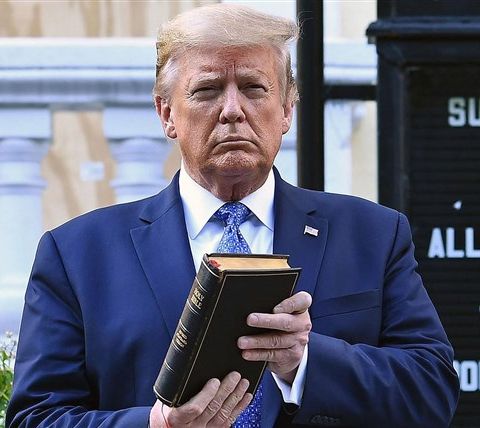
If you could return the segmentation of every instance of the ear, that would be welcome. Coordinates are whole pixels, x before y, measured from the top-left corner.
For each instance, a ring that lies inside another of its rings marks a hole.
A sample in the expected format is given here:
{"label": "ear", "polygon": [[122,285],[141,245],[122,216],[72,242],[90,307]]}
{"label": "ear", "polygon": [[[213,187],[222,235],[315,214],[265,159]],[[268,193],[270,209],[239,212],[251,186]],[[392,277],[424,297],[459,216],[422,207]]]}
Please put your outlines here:
{"label": "ear", "polygon": [[173,119],[173,115],[169,104],[166,99],[162,98],[159,96],[155,96],[154,101],[155,99],[155,104],[156,110],[161,122],[161,124],[167,137],[173,139],[177,138],[177,134],[175,129],[175,125]]}
{"label": "ear", "polygon": [[287,101],[283,107],[282,129],[282,134],[286,134],[290,128],[292,121],[293,114],[294,108],[294,103],[290,101]]}

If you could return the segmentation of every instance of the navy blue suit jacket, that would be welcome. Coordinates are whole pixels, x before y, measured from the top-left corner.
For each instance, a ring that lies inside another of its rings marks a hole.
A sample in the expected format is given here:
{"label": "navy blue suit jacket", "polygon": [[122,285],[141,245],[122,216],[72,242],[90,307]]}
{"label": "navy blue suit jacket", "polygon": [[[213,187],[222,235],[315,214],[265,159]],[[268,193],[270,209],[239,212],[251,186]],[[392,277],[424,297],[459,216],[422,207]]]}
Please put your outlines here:
{"label": "navy blue suit jacket", "polygon": [[[75,219],[44,235],[40,242],[27,292],[16,363],[14,391],[7,417],[7,427],[96,427],[145,428],[154,398],[152,386],[162,363],[195,274],[178,187],[178,177],[168,187],[156,196],[142,201],[101,209]],[[303,268],[297,289],[309,292],[314,297],[310,311],[313,327],[310,339],[306,381],[302,404],[294,416],[294,423],[330,426],[434,428],[447,427],[455,408],[458,391],[457,378],[452,368],[452,350],[435,311],[415,270],[414,250],[407,220],[402,214],[360,199],[300,189],[283,182],[276,174],[274,252],[291,255],[291,265]],[[271,376],[267,372],[262,419],[263,427],[272,427],[281,408],[281,396]],[[318,229],[318,237],[304,234],[305,225]]]}

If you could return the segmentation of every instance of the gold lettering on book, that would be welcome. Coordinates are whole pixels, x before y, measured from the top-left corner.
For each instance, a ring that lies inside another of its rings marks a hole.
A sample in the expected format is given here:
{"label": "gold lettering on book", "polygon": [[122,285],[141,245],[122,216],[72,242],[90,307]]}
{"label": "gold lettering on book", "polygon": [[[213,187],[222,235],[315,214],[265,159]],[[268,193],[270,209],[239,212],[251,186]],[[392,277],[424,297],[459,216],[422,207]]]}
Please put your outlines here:
{"label": "gold lettering on book", "polygon": [[193,305],[200,310],[202,309],[202,304],[205,296],[204,295],[197,286],[193,291],[190,300]]}
{"label": "gold lettering on book", "polygon": [[183,331],[179,329],[176,333],[175,336],[175,343],[182,349],[187,345],[188,341],[188,337]]}

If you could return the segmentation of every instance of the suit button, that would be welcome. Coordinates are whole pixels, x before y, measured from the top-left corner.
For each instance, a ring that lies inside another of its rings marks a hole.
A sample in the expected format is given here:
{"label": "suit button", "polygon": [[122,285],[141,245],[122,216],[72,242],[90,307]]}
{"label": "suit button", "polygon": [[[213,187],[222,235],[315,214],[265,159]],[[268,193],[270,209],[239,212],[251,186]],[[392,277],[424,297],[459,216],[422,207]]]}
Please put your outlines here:
{"label": "suit button", "polygon": [[317,425],[328,426],[338,426],[340,423],[340,419],[324,415],[315,415],[311,418],[310,422]]}

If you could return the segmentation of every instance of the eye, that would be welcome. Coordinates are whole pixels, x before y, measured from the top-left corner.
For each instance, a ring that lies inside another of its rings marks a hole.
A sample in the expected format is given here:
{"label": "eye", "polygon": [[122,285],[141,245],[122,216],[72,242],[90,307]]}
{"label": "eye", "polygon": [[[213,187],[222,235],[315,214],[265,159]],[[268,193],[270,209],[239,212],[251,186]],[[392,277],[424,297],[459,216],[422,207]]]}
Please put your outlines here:
{"label": "eye", "polygon": [[201,86],[199,87],[194,89],[191,93],[192,96],[196,98],[202,99],[206,99],[214,97],[217,93],[219,89],[218,87],[214,86]]}
{"label": "eye", "polygon": [[259,84],[253,84],[253,83],[245,86],[246,89],[258,90],[262,90],[265,91],[266,89],[263,85]]}
{"label": "eye", "polygon": [[215,90],[215,88],[210,86],[204,86],[206,87],[201,87],[197,88],[192,92],[194,93],[203,92],[213,90]]}
{"label": "eye", "polygon": [[267,91],[266,87],[264,85],[256,83],[250,83],[245,85],[242,89],[245,95],[253,98],[262,97]]}

